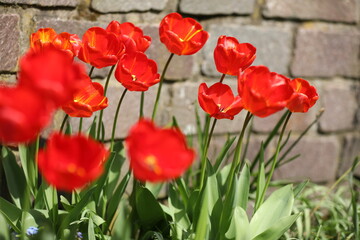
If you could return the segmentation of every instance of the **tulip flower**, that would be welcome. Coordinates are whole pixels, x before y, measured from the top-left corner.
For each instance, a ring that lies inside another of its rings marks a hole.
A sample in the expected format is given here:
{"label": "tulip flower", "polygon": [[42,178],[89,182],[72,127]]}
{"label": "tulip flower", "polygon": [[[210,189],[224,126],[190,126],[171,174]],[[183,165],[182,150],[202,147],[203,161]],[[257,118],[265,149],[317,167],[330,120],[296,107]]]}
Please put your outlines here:
{"label": "tulip flower", "polygon": [[121,58],[115,71],[115,78],[126,88],[131,91],[147,91],[149,87],[159,82],[160,80],[160,76],[157,72],[157,67],[156,62],[152,60],[147,58],[145,54],[141,52],[136,52],[134,53],[124,54],[122,58]]}
{"label": "tulip flower", "polygon": [[68,53],[72,57],[77,56],[79,51],[81,47],[81,41],[76,34],[72,34],[65,32],[57,34],[54,29],[50,28],[43,28],[30,35],[30,44],[31,48],[35,51],[40,51],[49,46],[51,46],[64,51]]}
{"label": "tulip flower", "polygon": [[84,187],[85,185],[99,177],[103,171],[103,166],[109,154],[104,145],[88,137],[81,135],[70,136],[59,133],[53,133],[48,140],[45,149],[41,149],[38,154],[38,166],[41,173],[47,182],[59,190],[70,191]]}
{"label": "tulip flower", "polygon": [[151,43],[151,37],[149,36],[145,36],[143,33],[142,29],[129,22],[126,22],[121,24],[117,21],[113,21],[107,26],[106,30],[110,32],[115,33],[124,44],[125,45],[125,49],[127,53],[137,51],[144,52],[147,50]]}
{"label": "tulip flower", "polygon": [[132,127],[125,141],[129,158],[130,158],[130,166],[133,172],[134,177],[142,181],[158,182],[170,180],[179,177],[192,163],[195,157],[195,152],[187,147],[185,137],[178,128],[163,129],[156,127],[152,121],[142,119]]}
{"label": "tulip flower", "polygon": [[179,55],[191,55],[199,51],[203,46],[206,42],[209,36],[208,32],[204,31],[201,25],[195,19],[191,18],[182,18],[181,14],[175,13],[171,13],[164,17],[160,24],[159,32],[160,36],[160,40],[167,48],[169,52]]}
{"label": "tulip flower", "polygon": [[289,85],[290,80],[284,76],[274,72],[270,72],[268,68],[264,66],[252,66],[240,73],[238,77],[238,90],[239,94],[242,98],[244,108],[251,112],[253,114],[259,117],[266,117],[284,108],[293,93],[293,88]]}
{"label": "tulip flower", "polygon": [[83,88],[79,89],[74,95],[72,100],[66,104],[61,107],[69,116],[74,117],[88,117],[92,116],[93,112],[104,109],[108,106],[108,99],[104,95],[104,89],[101,84],[96,82],[92,82],[90,78],[87,75],[85,76],[87,85]]}
{"label": "tulip flower", "polygon": [[249,43],[239,43],[237,39],[233,37],[228,37],[223,35],[219,37],[217,45],[214,51],[214,56],[215,64],[217,69],[220,73],[232,75],[237,76],[240,70],[242,71],[251,65],[255,59],[256,55],[256,48]]}
{"label": "tulip flower", "polygon": [[52,100],[57,106],[61,106],[72,99],[74,93],[84,85],[83,76],[85,74],[85,70],[82,65],[73,62],[73,59],[69,55],[62,51],[52,47],[49,47],[40,52],[36,52],[32,51],[26,54],[20,61],[20,72],[18,80],[20,85],[32,89],[36,91],[46,99]]}
{"label": "tulip flower", "polygon": [[294,92],[292,96],[288,102],[286,107],[292,112],[306,112],[315,104],[319,97],[317,93],[316,88],[310,85],[308,81],[305,80],[300,78],[296,78],[291,81],[290,82],[291,87],[293,88]]}
{"label": "tulip flower", "polygon": [[82,43],[83,43],[82,47],[79,52],[78,57],[81,60],[92,65],[97,68],[101,68],[114,65],[116,64],[119,58],[124,51],[124,45],[118,37],[114,33],[106,31],[105,29],[98,27],[93,27],[88,29],[83,36]]}
{"label": "tulip flower", "polygon": [[243,108],[243,106],[240,95],[235,97],[231,89],[228,85],[218,82],[208,88],[206,84],[202,83],[199,87],[198,94],[198,100],[200,105],[202,109],[212,117],[219,119],[227,118],[232,120],[236,114],[238,114]]}
{"label": "tulip flower", "polygon": [[0,142],[3,144],[9,144],[28,143],[34,140],[43,128],[47,126],[50,121],[52,113],[54,109],[52,103],[43,100],[40,95],[26,88],[18,87],[13,88],[7,87],[0,87]]}

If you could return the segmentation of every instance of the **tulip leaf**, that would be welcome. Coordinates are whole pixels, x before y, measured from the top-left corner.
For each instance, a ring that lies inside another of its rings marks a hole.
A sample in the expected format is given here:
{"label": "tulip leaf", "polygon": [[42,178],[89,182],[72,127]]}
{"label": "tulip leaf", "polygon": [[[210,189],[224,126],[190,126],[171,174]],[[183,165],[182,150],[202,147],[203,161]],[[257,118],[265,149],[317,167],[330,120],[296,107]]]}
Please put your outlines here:
{"label": "tulip leaf", "polygon": [[221,150],[216,159],[214,166],[214,171],[218,172],[220,168],[219,168],[230,148],[234,142],[236,138],[237,137],[231,137],[233,138],[228,138]]}
{"label": "tulip leaf", "polygon": [[95,234],[94,231],[94,224],[92,218],[89,218],[88,223],[88,240],[96,240]]}
{"label": "tulip leaf", "polygon": [[0,197],[0,211],[3,216],[7,221],[10,226],[17,232],[20,233],[20,223],[22,214],[22,210],[18,208],[14,205],[11,203]]}
{"label": "tulip leaf", "polygon": [[149,229],[154,226],[158,224],[160,221],[165,220],[165,214],[160,205],[151,192],[146,188],[142,187],[138,187],[136,190],[136,209],[141,225],[146,228]]}
{"label": "tulip leaf", "polygon": [[261,146],[260,157],[260,166],[257,178],[256,197],[254,212],[258,211],[257,210],[263,202],[265,194],[267,194],[263,191],[265,191],[265,176],[264,157],[264,146],[262,142]]}
{"label": "tulip leaf", "polygon": [[294,197],[291,184],[281,188],[272,193],[268,199],[261,205],[254,215],[250,223],[250,228],[251,236],[254,237],[260,234],[270,227],[276,222],[280,220],[281,218],[286,217],[291,215],[292,208],[294,201]]}
{"label": "tulip leaf", "polygon": [[206,190],[204,195],[203,193],[203,196],[200,213],[199,217],[197,221],[196,227],[195,238],[194,240],[201,240],[208,239],[209,225],[210,225],[209,218],[209,211],[208,213],[209,205],[209,195],[207,191]]}
{"label": "tulip leaf", "polygon": [[250,173],[249,168],[247,164],[245,164],[242,170],[238,181],[238,185],[236,189],[235,198],[236,205],[239,206],[246,211],[247,207],[248,200],[250,187]]}
{"label": "tulip leaf", "polygon": [[28,191],[27,187],[26,180],[24,173],[20,167],[17,163],[14,154],[7,147],[3,146],[2,149],[2,162],[4,169],[5,174],[8,187],[11,197],[17,207],[21,209],[30,206],[30,200],[28,195]]}
{"label": "tulip leaf", "polygon": [[113,239],[130,240],[131,238],[131,230],[132,232],[131,225],[129,219],[128,209],[127,209],[125,204],[125,200],[121,200],[118,209],[118,214],[114,224],[113,231]]}
{"label": "tulip leaf", "polygon": [[92,123],[89,128],[87,132],[89,136],[93,138],[94,140],[96,137],[96,131],[97,123],[96,119],[97,121],[97,116],[95,116],[92,122]]}
{"label": "tulip leaf", "polygon": [[294,191],[294,197],[297,198],[301,193],[305,187],[309,182],[309,180],[306,180],[304,181],[295,187],[293,191]]}
{"label": "tulip leaf", "polygon": [[4,216],[0,213],[0,240],[10,240],[9,230],[8,225]]}
{"label": "tulip leaf", "polygon": [[230,226],[228,230],[225,235],[227,239],[244,240],[248,240],[249,238],[249,222],[246,211],[241,207],[240,206],[236,206],[234,210],[233,217],[232,217]]}
{"label": "tulip leaf", "polygon": [[251,240],[276,240],[280,238],[294,223],[296,220],[300,215],[300,214],[301,213],[297,214],[281,218],[270,227],[263,232],[259,235],[258,235],[254,238]]}

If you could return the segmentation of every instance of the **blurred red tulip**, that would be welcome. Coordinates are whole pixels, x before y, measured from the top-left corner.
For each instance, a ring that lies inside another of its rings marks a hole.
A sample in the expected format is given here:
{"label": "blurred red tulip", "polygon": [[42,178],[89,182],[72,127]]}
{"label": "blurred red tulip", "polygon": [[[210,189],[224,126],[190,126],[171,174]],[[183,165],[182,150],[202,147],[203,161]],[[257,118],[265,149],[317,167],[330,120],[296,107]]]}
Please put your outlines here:
{"label": "blurred red tulip", "polygon": [[156,62],[152,60],[147,58],[145,54],[141,52],[133,52],[135,53],[124,54],[120,60],[117,67],[115,71],[115,78],[126,88],[131,91],[147,91],[149,87],[159,82],[160,80],[160,76],[157,72],[157,67]]}
{"label": "blurred red tulip", "polygon": [[288,103],[286,107],[292,112],[306,112],[315,104],[319,97],[317,93],[316,88],[310,85],[308,81],[305,80],[300,78],[296,78],[291,81],[290,82],[291,87],[293,88],[294,92]]}
{"label": "blurred red tulip", "polygon": [[217,45],[214,51],[214,57],[215,63],[217,70],[221,73],[230,75],[237,76],[240,70],[242,71],[251,65],[255,59],[256,55],[256,48],[252,45],[248,43],[239,43],[237,39],[233,37],[228,37],[223,35],[219,37]]}
{"label": "blurred red tulip", "polygon": [[69,136],[59,133],[53,133],[50,137],[47,142],[46,148],[39,151],[38,156],[38,166],[41,173],[47,182],[59,190],[71,191],[75,189],[84,187],[88,183],[99,177],[103,171],[103,166],[109,154],[104,145],[90,138],[80,135]]}
{"label": "blurred red tulip", "polygon": [[13,88],[5,87],[0,87],[0,142],[3,144],[9,144],[28,143],[35,139],[42,129],[46,127],[50,121],[52,113],[54,109],[50,102],[45,101],[36,93],[26,88],[18,87]]}
{"label": "blurred red tulip", "polygon": [[144,52],[147,50],[151,43],[151,37],[149,36],[145,36],[143,33],[142,29],[129,22],[127,22],[120,24],[120,23],[116,21],[112,21],[107,27],[106,29],[107,31],[115,33],[125,45],[125,50],[128,54],[128,52],[133,52],[137,51]]}
{"label": "blurred red tulip", "polygon": [[195,19],[191,18],[182,18],[181,14],[175,13],[171,13],[164,17],[160,24],[159,32],[160,36],[160,40],[167,48],[169,52],[179,55],[191,55],[199,51],[203,46],[206,42],[209,36],[208,32],[204,31],[201,25]]}
{"label": "blurred red tulip", "polygon": [[231,89],[228,85],[218,82],[208,88],[206,84],[202,83],[199,87],[198,94],[198,100],[200,105],[202,109],[212,117],[219,119],[227,118],[232,120],[236,114],[238,114],[243,108],[243,106],[240,95],[235,97]]}
{"label": "blurred red tulip", "polygon": [[93,27],[88,29],[83,36],[82,41],[83,45],[79,52],[78,57],[81,60],[92,65],[97,68],[101,68],[114,65],[116,64],[120,56],[124,51],[124,45],[118,37],[114,33],[106,31],[105,29],[98,27]]}
{"label": "blurred red tulip", "polygon": [[125,142],[130,160],[130,166],[134,173],[134,177],[142,181],[158,182],[170,180],[179,177],[192,163],[195,157],[195,152],[187,147],[185,137],[177,128],[165,129],[157,128],[152,121],[142,119],[132,127]]}
{"label": "blurred red tulip", "polygon": [[87,75],[85,76],[87,85],[79,90],[75,93],[72,100],[66,104],[61,107],[69,116],[74,117],[88,117],[92,116],[93,112],[104,109],[108,106],[108,99],[104,95],[104,89],[101,84],[96,82],[92,82],[90,78]]}
{"label": "blurred red tulip", "polygon": [[270,72],[268,68],[264,66],[252,66],[240,73],[238,77],[238,90],[243,102],[245,108],[253,114],[259,117],[265,117],[283,109],[293,93],[293,88],[289,85],[290,80],[284,76],[274,72]]}
{"label": "blurred red tulip", "polygon": [[55,47],[68,53],[72,57],[77,56],[79,51],[81,47],[81,41],[76,34],[72,34],[65,32],[57,34],[54,29],[50,28],[41,28],[36,32],[31,34],[30,39],[30,44],[31,48],[35,51],[40,51],[49,46]]}
{"label": "blurred red tulip", "polygon": [[53,47],[49,47],[40,52],[29,51],[20,61],[19,85],[32,89],[40,94],[46,99],[51,100],[58,106],[60,106],[71,100],[74,93],[79,89],[84,86],[83,75],[85,74],[83,66],[77,63],[74,63],[72,58],[64,52]]}

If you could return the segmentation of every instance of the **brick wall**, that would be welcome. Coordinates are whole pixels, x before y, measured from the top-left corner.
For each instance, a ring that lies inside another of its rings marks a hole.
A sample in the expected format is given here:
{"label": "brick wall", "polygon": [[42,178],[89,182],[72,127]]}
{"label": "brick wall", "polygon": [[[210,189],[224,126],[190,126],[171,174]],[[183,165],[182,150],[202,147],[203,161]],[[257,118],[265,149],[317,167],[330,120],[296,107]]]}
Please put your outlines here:
{"label": "brick wall", "polygon": [[[177,11],[184,15],[193,17],[200,21],[211,36],[207,44],[197,55],[189,56],[175,57],[168,72],[166,85],[163,92],[161,106],[157,122],[164,124],[168,123],[174,114],[185,133],[193,133],[195,129],[194,109],[196,105],[198,83],[217,81],[220,75],[215,70],[212,55],[218,36],[224,34],[236,37],[242,42],[250,42],[258,48],[257,58],[254,64],[265,64],[272,70],[293,77],[302,77],[307,79],[319,89],[320,99],[316,106],[307,114],[297,114],[291,119],[290,126],[294,133],[290,143],[313,120],[320,109],[324,107],[325,111],[319,122],[310,131],[301,143],[292,151],[293,155],[302,152],[302,156],[293,162],[280,168],[276,174],[277,178],[301,179],[307,177],[319,182],[331,181],[349,167],[354,156],[360,154],[360,60],[360,0],[182,0],[0,0],[0,80],[14,84],[16,80],[17,63],[19,56],[25,52],[29,44],[28,35],[42,27],[52,27],[58,32],[66,31],[81,36],[87,28],[94,26],[105,27],[112,19],[121,22],[130,21],[144,28],[144,32],[153,38],[153,43],[148,52],[149,56],[157,61],[161,70],[169,54],[159,41],[157,26],[163,17],[170,12]],[[122,108],[123,114],[119,117],[117,137],[124,137],[129,126],[138,118],[139,94],[135,92],[127,95]],[[255,119],[253,126],[254,133],[249,150],[250,154],[271,129],[281,113],[265,119]],[[227,132],[235,133],[239,130],[244,116],[240,115],[234,120],[220,120],[215,131],[218,137],[214,142],[213,150],[218,148]],[[106,125],[109,130],[116,103],[122,92],[122,86],[112,79],[109,91],[110,105],[106,112]],[[145,113],[149,116],[156,88],[152,88],[146,96]],[[95,74],[101,82],[109,69],[95,70]],[[58,126],[62,114],[57,114],[53,125]],[[230,78],[225,83],[236,83]]]}

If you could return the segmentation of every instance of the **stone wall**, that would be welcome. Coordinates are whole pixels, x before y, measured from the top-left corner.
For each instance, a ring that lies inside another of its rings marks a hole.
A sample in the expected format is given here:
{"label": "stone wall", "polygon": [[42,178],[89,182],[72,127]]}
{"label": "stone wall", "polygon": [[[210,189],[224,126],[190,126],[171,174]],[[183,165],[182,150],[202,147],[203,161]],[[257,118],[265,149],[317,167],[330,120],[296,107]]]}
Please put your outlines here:
{"label": "stone wall", "polygon": [[[161,71],[169,54],[159,41],[157,25],[166,14],[176,11],[199,20],[211,35],[207,44],[198,54],[191,56],[176,56],[170,67],[163,92],[161,106],[157,122],[164,124],[168,123],[174,114],[185,133],[194,133],[195,129],[194,110],[197,105],[197,89],[200,82],[213,82],[218,80],[219,76],[215,69],[212,55],[218,36],[224,34],[236,37],[242,42],[249,42],[257,47],[257,58],[254,64],[265,64],[272,70],[291,77],[302,77],[307,79],[319,89],[320,100],[308,114],[295,114],[290,123],[293,134],[289,141],[293,141],[315,118],[319,110],[324,108],[325,112],[318,123],[311,128],[309,132],[292,152],[293,155],[302,154],[297,160],[280,168],[276,174],[277,178],[301,179],[307,177],[319,182],[332,181],[349,167],[355,155],[360,154],[360,59],[360,0],[354,0],[163,0],[0,0],[0,78],[2,82],[14,83],[16,79],[17,63],[20,55],[27,50],[29,43],[29,34],[42,27],[52,27],[58,32],[66,31],[81,36],[87,28],[94,26],[105,27],[112,19],[121,22],[130,21],[143,27],[145,33],[153,37],[153,43],[147,54],[157,62]],[[137,119],[140,93],[127,94],[119,119],[117,137],[124,137],[130,125]],[[249,155],[253,154],[255,148],[272,128],[282,113],[263,119],[255,119],[253,126],[254,135],[250,140]],[[216,130],[217,138],[213,142],[213,152],[220,147],[227,132],[236,133],[240,129],[244,116],[240,116],[232,120],[220,120]],[[106,127],[110,130],[112,115],[123,89],[113,78],[109,91],[110,105],[106,112]],[[147,94],[145,104],[145,114],[149,116],[154,97],[155,87]],[[108,68],[94,72],[100,81],[105,78]],[[60,112],[55,119],[53,126],[58,126],[61,116]],[[235,85],[236,81],[230,77],[226,82]],[[356,173],[360,175],[359,167]]]}

